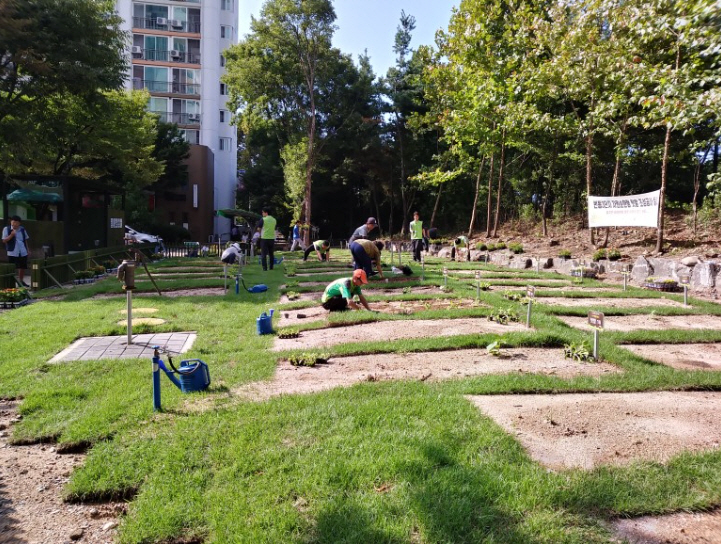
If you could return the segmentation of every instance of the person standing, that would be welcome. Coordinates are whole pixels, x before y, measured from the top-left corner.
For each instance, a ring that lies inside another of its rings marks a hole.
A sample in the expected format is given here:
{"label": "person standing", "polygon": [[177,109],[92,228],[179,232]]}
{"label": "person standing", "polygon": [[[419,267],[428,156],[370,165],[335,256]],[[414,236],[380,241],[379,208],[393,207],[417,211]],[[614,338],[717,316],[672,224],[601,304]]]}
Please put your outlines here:
{"label": "person standing", "polygon": [[470,250],[468,238],[464,236],[460,236],[454,240],[453,245],[451,252],[451,260],[455,261],[456,254],[457,252],[460,260],[460,249],[466,249],[466,260],[470,262]]}
{"label": "person standing", "polygon": [[25,272],[27,268],[29,253],[27,241],[30,238],[26,230],[21,224],[22,220],[18,215],[11,217],[11,224],[3,229],[2,236],[2,241],[6,246],[7,254],[10,262],[15,264],[19,283],[24,287],[29,287],[24,280]]}
{"label": "person standing", "polygon": [[304,250],[307,248],[304,248],[301,236],[301,220],[296,221],[292,231],[292,244],[289,251],[295,251],[296,248],[301,248],[299,249]]}
{"label": "person standing", "polygon": [[361,304],[367,310],[372,311],[367,302],[361,290],[361,285],[368,283],[367,276],[364,270],[355,270],[351,278],[340,278],[334,281],[327,286],[324,292],[321,300],[323,308],[329,311],[341,311],[345,310],[349,307],[356,310],[361,309],[352,298],[357,295]]}
{"label": "person standing", "polygon": [[410,222],[409,229],[411,237],[413,253],[413,260],[419,262],[421,261],[421,253],[425,246],[424,239],[428,234],[427,229],[423,228],[423,223],[420,219],[419,212],[415,211],[413,215],[414,220]]}
{"label": "person standing", "polygon": [[373,271],[373,265],[375,265],[380,278],[384,278],[381,266],[381,251],[385,245],[379,241],[372,241],[365,239],[358,239],[350,243],[349,247],[354,261],[353,265],[355,270],[363,269],[368,277],[377,273]]}
{"label": "person standing", "polygon": [[[264,271],[273,270],[274,264],[274,254],[275,232],[277,222],[275,218],[270,215],[270,209],[266,206],[262,211],[262,217],[257,224],[257,228],[260,233],[260,239],[261,263]],[[266,263],[266,256],[268,259],[268,263]]]}
{"label": "person standing", "polygon": [[310,245],[305,251],[303,261],[307,261],[309,255],[314,249],[318,256],[318,261],[330,261],[330,242],[326,240],[317,240]]}
{"label": "person standing", "polygon": [[376,219],[372,217],[369,217],[364,225],[362,225],[355,230],[348,241],[349,245],[357,239],[364,239],[373,241],[378,239],[380,235],[380,230],[378,227]]}

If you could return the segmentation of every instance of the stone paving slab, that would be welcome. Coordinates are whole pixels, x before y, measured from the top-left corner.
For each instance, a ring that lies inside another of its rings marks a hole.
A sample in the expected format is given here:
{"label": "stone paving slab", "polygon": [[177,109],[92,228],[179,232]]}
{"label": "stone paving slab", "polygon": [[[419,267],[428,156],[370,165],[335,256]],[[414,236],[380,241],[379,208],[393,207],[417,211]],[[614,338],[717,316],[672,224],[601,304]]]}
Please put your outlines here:
{"label": "stone paving slab", "polygon": [[79,339],[55,356],[48,362],[55,363],[84,360],[113,359],[130,359],[145,358],[152,359],[154,353],[153,346],[158,346],[172,353],[185,353],[191,348],[197,336],[197,332],[192,331],[188,332],[155,333],[132,335],[132,344],[127,345],[127,335],[117,336],[88,337]]}

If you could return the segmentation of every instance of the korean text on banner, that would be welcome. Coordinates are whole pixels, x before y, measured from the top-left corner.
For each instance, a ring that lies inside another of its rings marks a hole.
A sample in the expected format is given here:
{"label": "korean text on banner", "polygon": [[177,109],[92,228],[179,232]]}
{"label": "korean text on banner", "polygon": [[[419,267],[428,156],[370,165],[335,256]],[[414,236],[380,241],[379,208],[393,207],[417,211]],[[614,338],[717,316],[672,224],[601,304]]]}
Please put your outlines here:
{"label": "korean text on banner", "polygon": [[588,196],[588,212],[589,228],[617,226],[650,227],[656,228],[658,224],[658,210],[660,195],[660,190],[649,193],[619,197],[606,197]]}

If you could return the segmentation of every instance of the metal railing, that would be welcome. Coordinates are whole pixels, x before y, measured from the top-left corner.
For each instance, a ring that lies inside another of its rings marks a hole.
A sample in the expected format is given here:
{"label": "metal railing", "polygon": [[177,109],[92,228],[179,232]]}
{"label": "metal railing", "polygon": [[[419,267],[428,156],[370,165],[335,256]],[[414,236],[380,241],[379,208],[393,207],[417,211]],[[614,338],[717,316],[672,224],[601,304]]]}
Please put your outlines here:
{"label": "metal railing", "polygon": [[191,19],[188,21],[183,21],[166,18],[153,17],[149,18],[139,17],[133,17],[133,27],[141,29],[169,31],[173,32],[200,33],[201,29],[201,23],[199,19]]}
{"label": "metal railing", "polygon": [[146,89],[151,92],[183,94],[188,95],[200,95],[200,84],[193,84],[174,82],[147,80],[142,80],[138,78],[133,78],[133,88],[137,90]]}
{"label": "metal railing", "polygon": [[176,50],[163,50],[147,49],[143,48],[140,52],[133,50],[132,54],[135,59],[169,62],[174,62],[192,64],[201,64],[201,55],[197,52],[191,52]]}
{"label": "metal railing", "polygon": [[155,111],[151,113],[159,114],[161,122],[169,123],[173,123],[181,125],[200,125],[202,115],[193,113],[174,113]]}

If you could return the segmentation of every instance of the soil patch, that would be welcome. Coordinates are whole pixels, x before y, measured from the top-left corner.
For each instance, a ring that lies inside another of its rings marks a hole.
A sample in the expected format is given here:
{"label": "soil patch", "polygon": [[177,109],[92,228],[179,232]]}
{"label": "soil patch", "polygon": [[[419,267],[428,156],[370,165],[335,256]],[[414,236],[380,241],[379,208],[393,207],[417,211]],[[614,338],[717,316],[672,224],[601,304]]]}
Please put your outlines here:
{"label": "soil patch", "polygon": [[721,510],[718,509],[708,513],[680,513],[663,516],[646,516],[633,519],[616,520],[613,524],[618,536],[631,544],[712,544],[721,542]]}
{"label": "soil patch", "polygon": [[125,503],[110,503],[90,505],[64,503],[61,498],[62,487],[66,484],[73,469],[82,463],[85,456],[78,454],[58,454],[54,446],[47,444],[24,446],[9,446],[8,441],[13,424],[18,420],[15,402],[0,401],[0,541],[12,543],[17,542],[48,543],[67,542],[74,540],[85,543],[108,543],[114,540],[118,516],[125,512]]}
{"label": "soil patch", "polygon": [[324,347],[345,343],[372,341],[390,341],[398,339],[404,339],[490,333],[501,334],[514,331],[527,330],[525,324],[515,323],[504,325],[489,321],[485,318],[461,318],[459,319],[387,321],[375,322],[349,326],[303,331],[298,338],[284,339],[276,338],[273,349],[275,351]]}
{"label": "soil patch", "polygon": [[[487,306],[470,299],[431,299],[429,300],[394,301],[381,301],[372,303],[372,309],[383,313],[399,315],[410,315],[417,312],[439,309],[456,309]],[[296,326],[305,322],[327,319],[330,312],[319,306],[305,309],[281,311],[281,316],[278,325],[282,327],[289,326]]]}
{"label": "soil patch", "polygon": [[557,376],[565,378],[580,375],[597,376],[619,370],[610,364],[582,364],[565,359],[561,349],[525,348],[504,349],[501,357],[489,355],[485,349],[476,349],[440,352],[430,352],[339,357],[332,357],[327,364],[320,364],[313,367],[294,367],[287,361],[280,362],[272,381],[245,385],[234,392],[255,400],[264,400],[271,397],[286,394],[306,394],[341,387],[346,387],[365,381],[409,380],[434,381],[463,378],[488,374],[533,373]]}
{"label": "soil patch", "polygon": [[[363,289],[363,293],[366,297],[371,296],[386,296],[403,294],[404,287],[381,289]],[[438,294],[444,292],[439,287],[433,286],[414,286],[410,288],[410,294]],[[294,300],[312,301],[314,300],[320,302],[322,295],[322,291],[299,293],[299,297]],[[292,302],[286,295],[281,295],[280,303],[287,303]],[[323,282],[319,285],[327,285],[327,282]],[[304,283],[304,286],[309,285]]]}
{"label": "soil patch", "polygon": [[664,463],[677,454],[718,449],[721,442],[721,420],[716,416],[721,408],[721,393],[699,392],[653,392],[645,393],[560,394],[556,395],[504,395],[470,396],[469,400],[511,434],[515,435],[536,461],[548,467],[559,470],[573,468],[591,469],[601,465],[625,465],[638,460],[652,461]]}
{"label": "soil patch", "polygon": [[[225,289],[214,287],[212,288],[179,289],[177,290],[162,290],[162,296],[172,297],[170,298],[185,296],[223,296],[225,293]],[[126,296],[124,292],[117,293],[107,293],[95,295],[91,298],[109,298],[124,297]],[[157,291],[140,292],[134,290],[133,298],[140,297],[158,297]],[[230,285],[228,291],[231,291]]]}
{"label": "soil patch", "polygon": [[[142,324],[147,325],[158,325],[163,324],[166,322],[164,319],[156,318],[152,318],[142,317],[140,318],[132,318],[132,325],[140,325]],[[123,326],[127,324],[127,319],[125,320],[117,321],[117,325]]]}
{"label": "soil patch", "polygon": [[640,356],[655,362],[683,370],[708,370],[717,371],[721,370],[721,344],[696,343],[694,344],[653,344],[631,345],[622,345],[623,348],[627,349]]}
{"label": "soil patch", "polygon": [[537,297],[534,302],[553,306],[576,307],[594,307],[617,308],[639,308],[653,306],[657,307],[661,306],[666,307],[684,307],[683,303],[663,298],[603,298],[599,297],[593,298],[549,297]]}
{"label": "soil patch", "polygon": [[[637,330],[700,329],[721,330],[721,320],[718,316],[702,315],[672,316],[644,315],[633,315],[629,316],[605,316],[604,323],[605,330],[615,332],[624,332]],[[556,316],[572,327],[590,331],[594,330],[588,324],[588,317],[562,316]]]}

